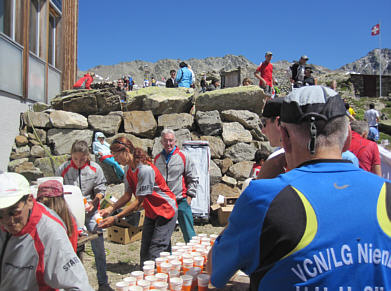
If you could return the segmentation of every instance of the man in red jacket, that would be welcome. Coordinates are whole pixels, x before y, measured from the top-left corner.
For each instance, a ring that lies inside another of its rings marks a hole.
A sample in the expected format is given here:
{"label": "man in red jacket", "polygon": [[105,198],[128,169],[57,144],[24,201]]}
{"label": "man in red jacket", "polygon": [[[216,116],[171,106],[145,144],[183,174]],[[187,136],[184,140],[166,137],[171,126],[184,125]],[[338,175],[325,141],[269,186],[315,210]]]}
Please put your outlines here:
{"label": "man in red jacket", "polygon": [[376,143],[367,139],[368,131],[368,124],[364,121],[352,121],[351,124],[352,134],[352,138],[349,150],[358,158],[360,168],[373,173],[377,175],[382,176],[381,169],[381,164],[379,151]]}
{"label": "man in red jacket", "polygon": [[91,89],[91,87],[90,86],[93,81],[93,77],[96,75],[93,73],[88,72],[73,85],[73,89]]}

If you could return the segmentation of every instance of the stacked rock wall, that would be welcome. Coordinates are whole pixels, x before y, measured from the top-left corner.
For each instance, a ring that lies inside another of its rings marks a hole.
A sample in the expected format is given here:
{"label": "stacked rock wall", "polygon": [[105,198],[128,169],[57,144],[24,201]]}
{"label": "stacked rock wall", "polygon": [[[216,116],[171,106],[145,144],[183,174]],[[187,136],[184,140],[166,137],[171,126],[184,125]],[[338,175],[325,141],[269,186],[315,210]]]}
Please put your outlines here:
{"label": "stacked rock wall", "polygon": [[[109,143],[119,136],[127,136],[135,146],[143,148],[153,157],[161,151],[160,134],[164,128],[170,128],[175,131],[179,147],[187,140],[205,140],[209,142],[211,151],[210,177],[212,202],[215,202],[218,195],[230,195],[239,193],[242,182],[248,177],[253,163],[254,154],[257,149],[265,148],[271,150],[270,146],[261,132],[259,116],[265,97],[262,90],[254,86],[224,89],[195,96],[182,90],[160,88],[155,90],[139,90],[138,95],[134,93],[126,104],[120,104],[124,110],[131,108],[131,103],[143,104],[144,111],[138,107],[134,110],[105,112],[98,106],[96,111],[90,114],[92,107],[83,106],[83,100],[94,100],[94,96],[106,94],[107,90],[91,90],[90,95],[85,92],[68,92],[68,95],[60,96],[54,100],[54,107],[61,108],[60,104],[64,104],[71,99],[74,104],[79,104],[75,111],[79,113],[62,110],[48,109],[41,112],[25,112],[19,134],[15,139],[15,143],[11,154],[8,170],[18,172],[24,175],[31,181],[43,176],[52,176],[59,165],[69,158],[71,146],[75,140],[84,140],[91,146],[95,132],[100,131],[105,134]],[[102,166],[109,183],[119,183],[110,167],[103,164]],[[112,105],[116,102],[113,96],[109,96]],[[69,97],[69,95],[79,94],[81,98]],[[182,110],[186,107],[186,112],[178,112],[178,108]]]}

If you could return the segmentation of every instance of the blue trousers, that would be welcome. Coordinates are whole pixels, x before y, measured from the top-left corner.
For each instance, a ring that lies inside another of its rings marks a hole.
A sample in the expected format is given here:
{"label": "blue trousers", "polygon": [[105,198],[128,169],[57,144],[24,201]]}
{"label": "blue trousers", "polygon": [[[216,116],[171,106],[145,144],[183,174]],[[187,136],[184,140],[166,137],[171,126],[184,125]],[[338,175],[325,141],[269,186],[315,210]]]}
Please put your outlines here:
{"label": "blue trousers", "polygon": [[115,161],[114,157],[110,157],[103,160],[103,163],[105,163],[113,167],[116,174],[120,181],[121,180],[122,182],[124,175],[124,171],[120,165]]}
{"label": "blue trousers", "polygon": [[183,234],[184,239],[187,244],[190,241],[192,237],[196,235],[195,230],[194,232],[193,218],[191,208],[186,199],[182,199],[177,202],[178,204],[178,219],[179,225]]}
{"label": "blue trousers", "polygon": [[103,234],[101,229],[97,227],[97,223],[92,217],[97,212],[87,213],[85,219],[85,224],[88,231],[94,233],[98,233],[98,238],[91,241],[92,250],[94,254],[97,273],[98,284],[103,285],[108,284],[108,278],[106,272],[106,257],[104,245],[104,241]]}

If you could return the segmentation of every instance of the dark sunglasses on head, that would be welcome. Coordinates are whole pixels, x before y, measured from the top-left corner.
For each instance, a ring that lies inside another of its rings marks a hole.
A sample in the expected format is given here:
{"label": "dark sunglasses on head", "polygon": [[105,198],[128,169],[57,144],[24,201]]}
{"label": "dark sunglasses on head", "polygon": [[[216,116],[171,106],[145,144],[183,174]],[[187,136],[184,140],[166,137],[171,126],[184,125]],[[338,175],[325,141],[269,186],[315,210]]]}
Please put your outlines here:
{"label": "dark sunglasses on head", "polygon": [[124,143],[118,140],[114,140],[112,144],[117,144],[115,143],[120,144],[124,146],[125,146],[125,147],[130,149],[130,147]]}

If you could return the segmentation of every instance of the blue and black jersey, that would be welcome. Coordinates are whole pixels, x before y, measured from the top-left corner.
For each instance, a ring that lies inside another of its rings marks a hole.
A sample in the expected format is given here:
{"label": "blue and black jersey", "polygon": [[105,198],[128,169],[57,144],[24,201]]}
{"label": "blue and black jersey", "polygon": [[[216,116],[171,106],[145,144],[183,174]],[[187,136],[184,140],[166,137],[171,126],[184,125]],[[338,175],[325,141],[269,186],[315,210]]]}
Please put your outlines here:
{"label": "blue and black jersey", "polygon": [[308,162],[297,168],[274,179],[252,181],[238,200],[230,217],[227,229],[215,242],[212,253],[212,261],[213,265],[212,282],[216,287],[222,287],[239,268],[251,276],[251,290],[330,290],[391,290],[391,184],[387,180],[357,168],[347,161],[337,160],[318,160]]}

